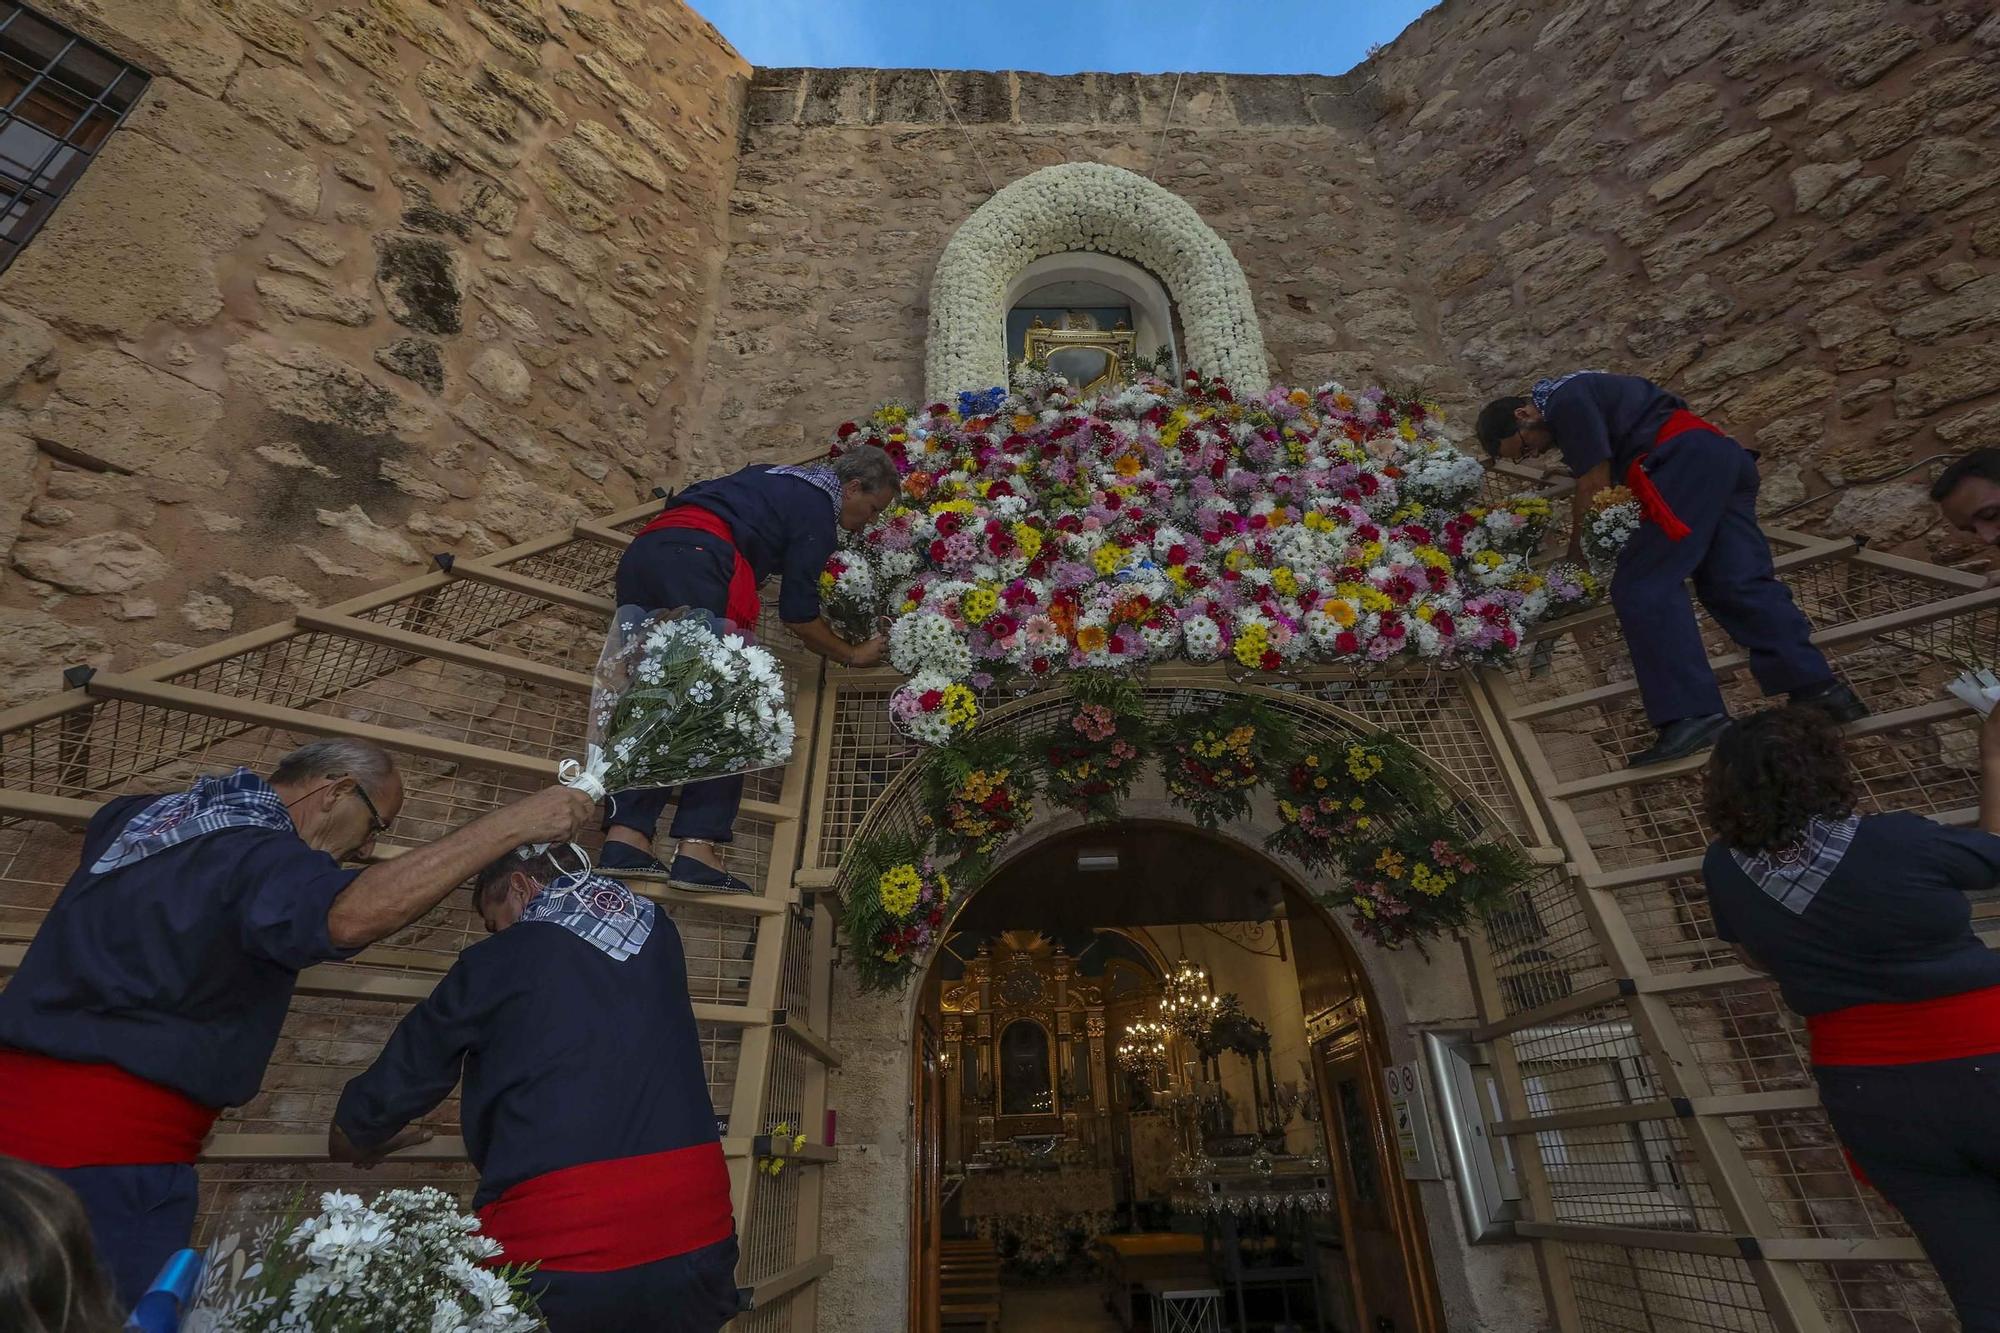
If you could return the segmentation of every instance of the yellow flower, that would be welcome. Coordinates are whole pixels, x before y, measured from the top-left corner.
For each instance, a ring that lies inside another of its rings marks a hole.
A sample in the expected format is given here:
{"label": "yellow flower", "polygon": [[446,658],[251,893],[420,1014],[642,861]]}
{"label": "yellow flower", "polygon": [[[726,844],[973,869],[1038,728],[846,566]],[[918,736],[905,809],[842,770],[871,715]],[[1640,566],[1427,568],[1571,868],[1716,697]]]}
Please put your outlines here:
{"label": "yellow flower", "polygon": [[1239,548],[1229,551],[1226,555],[1224,561],[1225,568],[1233,571],[1240,572],[1253,564],[1251,553]]}
{"label": "yellow flower", "polygon": [[1453,882],[1453,876],[1446,872],[1438,871],[1427,865],[1419,864],[1412,871],[1410,878],[1411,886],[1430,897],[1440,896]]}
{"label": "yellow flower", "polygon": [[943,691],[942,708],[947,723],[954,728],[969,726],[978,716],[978,707],[976,697],[971,690],[962,684],[952,684]]}
{"label": "yellow flower", "polygon": [[1141,471],[1143,464],[1139,454],[1129,451],[1120,454],[1114,463],[1114,471],[1118,476],[1128,478],[1135,476]]}
{"label": "yellow flower", "polygon": [[1482,569],[1492,569],[1503,563],[1504,557],[1498,552],[1488,549],[1476,553],[1472,558],[1472,563]]}
{"label": "yellow flower", "polygon": [[1261,665],[1267,646],[1268,639],[1266,628],[1262,624],[1252,623],[1238,635],[1232,650],[1237,661],[1245,667],[1254,668]]}
{"label": "yellow flower", "polygon": [[1346,764],[1350,773],[1357,781],[1370,781],[1381,772],[1385,762],[1381,755],[1358,746],[1349,746]]}
{"label": "yellow flower", "polygon": [[933,503],[928,510],[934,515],[948,512],[963,513],[973,512],[976,507],[972,500],[962,499],[954,499]]}
{"label": "yellow flower", "polygon": [[1354,605],[1348,601],[1340,599],[1330,599],[1323,604],[1322,609],[1335,624],[1344,629],[1353,627],[1358,617]]}
{"label": "yellow flower", "polygon": [[962,597],[960,608],[967,621],[974,624],[981,624],[992,617],[998,607],[998,593],[989,586],[979,585],[967,591]]}
{"label": "yellow flower", "polygon": [[1166,567],[1165,572],[1170,581],[1178,591],[1186,591],[1188,587],[1187,574],[1185,565],[1174,564]]}
{"label": "yellow flower", "polygon": [[1386,549],[1384,543],[1377,541],[1371,541],[1362,544],[1357,550],[1358,562],[1363,565],[1372,564],[1382,556]]}
{"label": "yellow flower", "polygon": [[1425,603],[1417,607],[1415,614],[1418,619],[1427,623],[1433,620],[1436,609],[1431,603]]}
{"label": "yellow flower", "polygon": [[829,572],[822,571],[818,580],[820,591],[824,594],[832,591],[835,585],[834,576]]}
{"label": "yellow flower", "polygon": [[1040,531],[1024,523],[1016,523],[1010,530],[1013,538],[1019,547],[1023,558],[1031,560],[1035,558],[1041,549],[1043,539]]}
{"label": "yellow flower", "polygon": [[1375,868],[1391,878],[1401,878],[1407,860],[1402,854],[1390,849],[1384,849],[1379,855],[1375,863]]}
{"label": "yellow flower", "polygon": [[1114,543],[1105,543],[1096,549],[1092,557],[1093,565],[1099,575],[1106,576],[1113,574],[1123,567],[1130,555],[1127,549]]}
{"label": "yellow flower", "polygon": [[915,908],[922,886],[921,876],[913,865],[905,863],[885,871],[878,881],[878,897],[884,911],[892,917],[906,918]]}
{"label": "yellow flower", "polygon": [[1389,609],[1393,604],[1391,599],[1384,593],[1372,587],[1364,587],[1360,592],[1358,600],[1363,610],[1373,613],[1378,613]]}
{"label": "yellow flower", "polygon": [[1280,800],[1278,804],[1278,809],[1282,819],[1289,824],[1297,822],[1299,812],[1297,807],[1288,801]]}
{"label": "yellow flower", "polygon": [[1085,652],[1095,652],[1105,647],[1108,642],[1108,633],[1104,627],[1099,625],[1086,625],[1079,628],[1076,635],[1077,647]]}
{"label": "yellow flower", "polygon": [[1450,557],[1444,552],[1432,545],[1422,545],[1414,548],[1412,554],[1418,562],[1428,567],[1446,569],[1450,568]]}
{"label": "yellow flower", "polygon": [[1398,432],[1404,441],[1415,441],[1417,433],[1412,423],[1406,420],[1400,424]]}
{"label": "yellow flower", "polygon": [[1315,510],[1307,512],[1301,520],[1303,524],[1309,531],[1318,532],[1330,530],[1335,526],[1333,520],[1321,512]]}
{"label": "yellow flower", "polygon": [[1391,514],[1391,521],[1401,523],[1407,523],[1421,518],[1425,512],[1424,507],[1420,504],[1413,502],[1402,505]]}
{"label": "yellow flower", "polygon": [[1306,391],[1299,389],[1294,389],[1287,394],[1287,402],[1294,406],[1302,408],[1310,406],[1311,398]]}
{"label": "yellow flower", "polygon": [[1281,596],[1295,596],[1300,588],[1295,573],[1288,567],[1280,566],[1272,571],[1273,586]]}

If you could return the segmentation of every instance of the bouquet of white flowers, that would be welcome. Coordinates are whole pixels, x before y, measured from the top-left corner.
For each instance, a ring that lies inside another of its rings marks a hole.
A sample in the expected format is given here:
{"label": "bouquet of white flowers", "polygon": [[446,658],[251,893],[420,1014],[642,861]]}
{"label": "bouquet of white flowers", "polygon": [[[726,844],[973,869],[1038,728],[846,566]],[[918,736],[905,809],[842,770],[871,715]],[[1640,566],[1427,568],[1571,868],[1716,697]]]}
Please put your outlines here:
{"label": "bouquet of white flowers", "polygon": [[791,756],[795,731],[780,670],[772,655],[738,635],[718,633],[716,617],[701,611],[649,612],[630,606],[620,607],[594,678],[585,762],[564,761],[562,780],[600,799],[607,791],[675,786],[785,764]]}
{"label": "bouquet of white flowers", "polygon": [[829,559],[819,578],[819,589],[826,619],[839,635],[852,642],[864,642],[880,631],[884,611],[882,591],[867,553],[857,547],[837,550]]}
{"label": "bouquet of white flowers", "polygon": [[1630,490],[1621,486],[1613,486],[1600,491],[1592,498],[1581,536],[1583,552],[1593,572],[1604,578],[1615,565],[1621,551],[1643,521],[1640,505]]}
{"label": "bouquet of white flowers", "polygon": [[335,1191],[320,1196],[321,1213],[301,1220],[296,1213],[266,1226],[246,1251],[237,1235],[228,1237],[210,1249],[200,1289],[182,1325],[183,1333],[264,1333],[268,1330],[334,1333],[365,1329],[399,1330],[408,1333],[529,1333],[544,1326],[533,1299],[523,1289],[526,1270],[483,1266],[502,1252],[499,1243],[480,1233],[478,1219],[461,1213],[452,1197],[433,1188],[389,1190],[366,1204],[356,1195]]}

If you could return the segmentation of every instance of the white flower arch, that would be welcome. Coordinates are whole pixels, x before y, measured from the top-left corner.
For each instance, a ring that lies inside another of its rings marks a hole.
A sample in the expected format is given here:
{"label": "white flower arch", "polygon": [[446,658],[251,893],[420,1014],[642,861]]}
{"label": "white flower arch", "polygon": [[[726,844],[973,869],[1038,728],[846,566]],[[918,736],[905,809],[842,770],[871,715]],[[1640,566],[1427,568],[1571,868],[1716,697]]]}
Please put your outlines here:
{"label": "white flower arch", "polygon": [[1146,267],[1166,284],[1181,311],[1187,365],[1208,374],[1219,374],[1241,392],[1259,392],[1270,386],[1266,357],[1248,282],[1228,246],[1185,200],[1134,172],[1103,164],[1069,163],[1043,168],[1002,188],[955,231],[941,257],[932,283],[925,390],[932,401],[1008,383],[1006,320],[1009,284],[1024,267],[1045,256],[1070,251],[1094,251],[1121,256]]}

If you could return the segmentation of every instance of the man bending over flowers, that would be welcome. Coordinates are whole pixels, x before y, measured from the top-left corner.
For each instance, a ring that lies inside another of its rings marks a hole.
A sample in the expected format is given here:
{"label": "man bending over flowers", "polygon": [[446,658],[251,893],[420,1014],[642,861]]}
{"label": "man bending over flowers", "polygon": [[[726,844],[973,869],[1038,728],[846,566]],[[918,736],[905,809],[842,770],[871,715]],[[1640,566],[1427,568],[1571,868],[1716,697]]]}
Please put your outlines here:
{"label": "man bending over flowers", "polygon": [[[698,609],[726,618],[739,633],[753,632],[761,608],[757,585],[774,573],[782,574],[779,616],[808,648],[842,665],[867,667],[882,660],[887,643],[881,635],[855,645],[839,637],[823,616],[818,581],[841,530],[860,531],[875,519],[899,494],[900,480],[894,463],[882,449],[863,445],[842,454],[828,464],[800,467],[755,465],[681,491],[625,551],[616,574],[617,603],[651,610]],[[729,843],[744,784],[741,774],[688,785],[680,791],[670,835],[679,843],[670,867],[652,854],[657,823],[673,789],[638,789],[611,794],[600,861],[605,870],[667,881],[693,891],[749,892],[749,886],[722,870],[716,845]]]}
{"label": "man bending over flowers", "polygon": [[473,1202],[486,1233],[502,1245],[499,1263],[538,1265],[530,1284],[553,1333],[713,1333],[737,1312],[735,1239],[728,1176],[706,1079],[680,937],[668,914],[617,881],[583,871],[563,875],[545,852],[525,846],[486,867],[475,881],[475,903],[492,935],[465,950],[431,995],[406,1016],[375,1063],[345,1086],[329,1133],[332,1158],[371,1166],[395,1146],[408,1123],[436,1107],[461,1081],[460,1118],[468,1153],[481,1175]]}
{"label": "man bending over flowers", "polygon": [[1687,409],[1685,401],[1643,378],[1584,370],[1537,382],[1526,397],[1501,397],[1487,404],[1477,421],[1477,435],[1490,457],[1515,459],[1557,449],[1575,480],[1573,556],[1577,551],[1594,496],[1617,480],[1636,496],[1644,520],[1619,553],[1609,592],[1632,658],[1634,673],[1649,719],[1659,731],[1657,742],[1628,761],[1632,768],[1679,759],[1710,745],[1729,721],[1685,587],[1688,579],[1717,623],[1748,653],[1752,672],[1765,694],[1789,693],[1793,701],[1822,707],[1844,723],[1869,711],[1810,642],[1811,627],[1775,574],[1771,554],[1756,517],[1757,455]]}
{"label": "man bending over flowers", "polygon": [[56,900],[0,1001],[0,1152],[49,1167],[81,1198],[122,1302],[134,1304],[171,1254],[187,1245],[196,1214],[196,1157],[220,1110],[256,1096],[302,969],[347,957],[419,919],[494,856],[526,839],[567,841],[593,810],[589,798],[566,787],[549,788],[481,817],[437,842],[357,871],[339,862],[367,853],[395,820],[405,795],[391,756],[366,742],[338,739],[312,742],[284,757],[266,780],[245,769],[199,780],[183,794],[117,797],[97,812],[84,833],[80,865]]}

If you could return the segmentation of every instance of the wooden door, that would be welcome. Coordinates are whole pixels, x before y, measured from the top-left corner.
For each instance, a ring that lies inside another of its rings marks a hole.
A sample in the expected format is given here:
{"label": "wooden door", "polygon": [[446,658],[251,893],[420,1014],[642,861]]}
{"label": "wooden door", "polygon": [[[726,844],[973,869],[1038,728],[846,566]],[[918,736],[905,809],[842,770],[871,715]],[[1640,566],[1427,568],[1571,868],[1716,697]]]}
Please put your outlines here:
{"label": "wooden door", "polygon": [[916,1333],[940,1333],[940,1277],[943,1116],[942,1042],[936,1029],[926,1017],[919,1020],[913,1075],[913,1132],[915,1180],[911,1250],[911,1329]]}
{"label": "wooden door", "polygon": [[1403,1179],[1389,1132],[1388,1110],[1381,1083],[1382,1060],[1377,1056],[1365,1022],[1357,1012],[1354,1021],[1319,1039],[1313,1047],[1332,1176],[1350,1272],[1356,1333],[1444,1333],[1436,1305],[1435,1285],[1414,1192]]}

